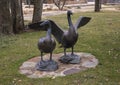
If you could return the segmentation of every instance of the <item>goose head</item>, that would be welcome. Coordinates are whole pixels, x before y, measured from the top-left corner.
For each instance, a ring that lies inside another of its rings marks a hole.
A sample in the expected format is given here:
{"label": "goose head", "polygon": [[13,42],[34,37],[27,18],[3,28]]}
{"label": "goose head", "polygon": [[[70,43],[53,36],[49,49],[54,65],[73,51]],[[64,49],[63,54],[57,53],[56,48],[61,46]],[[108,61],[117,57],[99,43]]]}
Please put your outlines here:
{"label": "goose head", "polygon": [[46,37],[51,38],[51,24],[49,20],[45,20],[44,22],[40,24],[40,26],[44,26],[47,30],[46,29],[47,33]]}
{"label": "goose head", "polygon": [[72,11],[68,10],[67,13],[68,17],[69,16],[73,14]]}

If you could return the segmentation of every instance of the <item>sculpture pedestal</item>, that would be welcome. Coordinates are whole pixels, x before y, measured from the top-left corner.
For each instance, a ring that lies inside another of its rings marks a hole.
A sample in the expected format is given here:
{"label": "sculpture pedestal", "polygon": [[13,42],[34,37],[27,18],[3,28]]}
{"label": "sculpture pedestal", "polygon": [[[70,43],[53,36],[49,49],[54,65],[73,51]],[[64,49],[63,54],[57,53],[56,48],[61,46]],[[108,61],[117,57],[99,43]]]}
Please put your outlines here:
{"label": "sculpture pedestal", "polygon": [[61,56],[59,60],[61,63],[72,64],[79,64],[80,62],[80,56],[79,56],[75,54],[71,55],[72,54],[68,54],[65,56],[64,54],[62,57]]}
{"label": "sculpture pedestal", "polygon": [[36,64],[36,69],[42,71],[54,71],[58,69],[58,63],[53,60],[47,60],[45,61],[41,61]]}

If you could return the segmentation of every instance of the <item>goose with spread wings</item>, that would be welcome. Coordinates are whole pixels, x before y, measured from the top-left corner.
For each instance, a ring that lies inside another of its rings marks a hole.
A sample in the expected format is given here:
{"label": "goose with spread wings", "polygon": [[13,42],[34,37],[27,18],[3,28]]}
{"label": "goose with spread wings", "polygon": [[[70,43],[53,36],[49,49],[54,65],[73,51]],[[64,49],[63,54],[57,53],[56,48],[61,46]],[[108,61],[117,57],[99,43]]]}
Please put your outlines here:
{"label": "goose with spread wings", "polygon": [[[79,17],[76,23],[74,24],[72,23],[71,16],[73,14],[72,11],[67,11],[67,16],[69,28],[67,31],[62,30],[61,27],[58,26],[53,20],[49,20],[49,21],[51,25],[51,31],[53,35],[56,39],[61,45],[62,48],[63,46],[64,50],[64,56],[66,56],[66,50],[67,48],[71,48],[72,50],[71,55],[74,55],[74,46],[76,43],[78,39],[78,36],[77,29],[87,24],[91,19],[90,17],[82,17],[84,16]],[[47,30],[46,26],[42,26],[41,28],[40,23],[45,22],[43,21],[39,21],[41,22],[34,23],[29,25],[29,29],[30,28],[38,30],[45,30],[46,31]]]}

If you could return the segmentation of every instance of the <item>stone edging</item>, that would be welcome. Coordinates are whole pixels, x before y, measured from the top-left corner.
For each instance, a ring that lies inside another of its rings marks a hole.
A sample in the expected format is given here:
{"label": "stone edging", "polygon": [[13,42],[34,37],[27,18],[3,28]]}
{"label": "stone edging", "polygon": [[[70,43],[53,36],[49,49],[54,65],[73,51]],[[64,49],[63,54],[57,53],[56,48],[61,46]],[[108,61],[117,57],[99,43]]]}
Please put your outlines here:
{"label": "stone edging", "polygon": [[[58,70],[51,72],[39,71],[35,69],[35,65],[36,65],[39,60],[40,62],[40,57],[38,56],[39,57],[35,57],[26,61],[20,66],[19,71],[20,73],[25,75],[30,78],[39,78],[50,77],[54,78],[58,76],[65,76],[70,74],[77,73],[81,71],[87,70],[89,68],[95,68],[98,64],[98,59],[94,58],[96,57],[89,53],[75,53],[81,57],[80,63],[78,64],[63,64],[58,61],[58,59],[64,54],[60,53],[58,54],[53,54],[53,59],[58,62],[59,68]],[[46,59],[49,59],[49,55],[48,54],[43,56],[45,60]]]}

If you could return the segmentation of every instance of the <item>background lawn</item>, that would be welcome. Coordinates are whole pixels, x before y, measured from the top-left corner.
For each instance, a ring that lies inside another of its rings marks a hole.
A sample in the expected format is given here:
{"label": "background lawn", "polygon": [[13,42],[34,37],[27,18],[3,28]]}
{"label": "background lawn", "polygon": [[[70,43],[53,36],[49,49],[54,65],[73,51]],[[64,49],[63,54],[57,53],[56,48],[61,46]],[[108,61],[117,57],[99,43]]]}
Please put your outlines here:
{"label": "background lawn", "polygon": [[[33,79],[28,78],[25,76],[19,73],[19,68],[20,66],[23,62],[40,54],[38,49],[37,48],[37,43],[38,39],[46,34],[46,32],[27,32],[22,34],[16,35],[6,36],[0,35],[0,85],[120,85],[120,12],[103,12],[97,13],[91,12],[88,12],[84,13],[77,13],[72,16],[72,19],[74,23],[78,17],[82,15],[90,17],[92,17],[92,20],[85,26],[78,30],[79,35],[79,39],[76,45],[75,46],[75,51],[78,52],[85,52],[90,53],[96,56],[96,57],[99,61],[99,65],[96,68],[87,70],[85,71],[74,74],[64,77],[58,77],[54,79],[49,78]],[[67,22],[66,15],[58,15],[60,16],[47,17],[47,19],[51,19],[53,20],[62,27],[62,28],[67,29],[68,25]],[[58,49],[59,45],[58,43],[57,46],[55,50],[54,49],[54,53],[59,53],[63,52],[63,48],[59,48]],[[70,52],[70,49],[66,50]]]}

